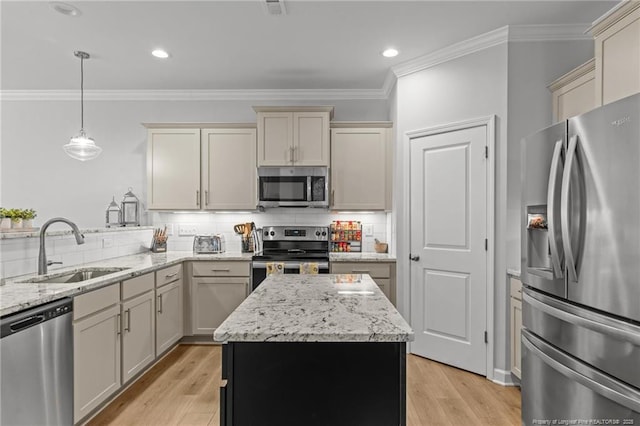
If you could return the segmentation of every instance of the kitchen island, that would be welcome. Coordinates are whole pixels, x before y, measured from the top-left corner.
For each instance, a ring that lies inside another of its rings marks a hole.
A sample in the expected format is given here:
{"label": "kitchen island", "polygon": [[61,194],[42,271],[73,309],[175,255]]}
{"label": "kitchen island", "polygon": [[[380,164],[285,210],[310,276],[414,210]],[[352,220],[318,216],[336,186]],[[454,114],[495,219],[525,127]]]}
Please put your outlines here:
{"label": "kitchen island", "polygon": [[393,425],[406,425],[406,342],[413,340],[413,331],[368,275],[275,275],[267,278],[227,319],[214,333],[214,340],[224,342],[220,407],[221,425]]}

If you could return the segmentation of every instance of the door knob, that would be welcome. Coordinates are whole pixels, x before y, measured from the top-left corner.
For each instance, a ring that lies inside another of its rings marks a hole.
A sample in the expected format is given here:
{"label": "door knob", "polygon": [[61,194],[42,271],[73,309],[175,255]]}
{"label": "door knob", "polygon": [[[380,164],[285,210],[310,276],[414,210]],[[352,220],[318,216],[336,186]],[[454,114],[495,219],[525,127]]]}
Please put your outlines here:
{"label": "door knob", "polygon": [[411,256],[410,254],[410,260],[413,261],[418,261],[420,260],[420,256]]}

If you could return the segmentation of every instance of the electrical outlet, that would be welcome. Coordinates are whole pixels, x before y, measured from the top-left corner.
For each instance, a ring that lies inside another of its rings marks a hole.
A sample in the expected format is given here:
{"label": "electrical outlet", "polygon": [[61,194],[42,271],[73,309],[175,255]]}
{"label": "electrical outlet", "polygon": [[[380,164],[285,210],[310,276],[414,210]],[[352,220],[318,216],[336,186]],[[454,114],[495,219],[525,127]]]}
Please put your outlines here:
{"label": "electrical outlet", "polygon": [[363,227],[363,232],[364,236],[366,236],[370,237],[374,235],[373,226],[373,224],[364,224]]}
{"label": "electrical outlet", "polygon": [[105,248],[109,248],[114,246],[114,242],[113,238],[103,238],[102,241],[102,247]]}
{"label": "electrical outlet", "polygon": [[172,236],[174,232],[174,228],[173,224],[165,224],[167,232],[166,230],[168,236]]}
{"label": "electrical outlet", "polygon": [[178,229],[179,236],[191,236],[196,235],[197,231],[197,229],[195,225],[191,224],[181,224],[183,225],[179,225],[179,231]]}

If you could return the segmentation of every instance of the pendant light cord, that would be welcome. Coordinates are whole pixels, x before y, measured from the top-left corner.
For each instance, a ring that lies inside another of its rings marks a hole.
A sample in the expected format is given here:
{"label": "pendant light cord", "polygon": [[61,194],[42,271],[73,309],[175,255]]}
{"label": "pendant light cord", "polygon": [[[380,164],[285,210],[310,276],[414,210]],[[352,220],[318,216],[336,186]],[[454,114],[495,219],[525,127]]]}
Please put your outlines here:
{"label": "pendant light cord", "polygon": [[84,131],[84,126],[83,115],[84,117],[83,110],[84,101],[83,98],[83,69],[84,57],[81,57],[81,106],[81,130]]}

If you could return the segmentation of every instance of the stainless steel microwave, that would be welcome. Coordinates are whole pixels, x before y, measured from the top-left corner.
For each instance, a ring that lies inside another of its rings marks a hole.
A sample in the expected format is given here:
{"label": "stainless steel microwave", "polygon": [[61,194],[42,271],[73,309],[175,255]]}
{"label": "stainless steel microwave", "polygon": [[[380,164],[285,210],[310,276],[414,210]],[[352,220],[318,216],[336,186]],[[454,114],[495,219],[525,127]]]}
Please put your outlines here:
{"label": "stainless steel microwave", "polygon": [[258,167],[258,206],[263,207],[310,207],[325,208],[329,206],[329,196],[328,168],[324,167]]}

